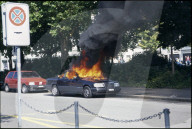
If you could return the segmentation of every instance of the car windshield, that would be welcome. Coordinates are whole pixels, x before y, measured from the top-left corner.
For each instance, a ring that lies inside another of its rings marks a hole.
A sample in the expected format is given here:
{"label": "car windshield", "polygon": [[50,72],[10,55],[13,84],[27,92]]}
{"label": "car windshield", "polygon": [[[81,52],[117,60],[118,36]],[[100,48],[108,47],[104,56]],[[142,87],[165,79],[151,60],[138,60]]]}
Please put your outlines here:
{"label": "car windshield", "polygon": [[37,73],[35,72],[34,72],[22,72],[22,78],[37,78],[41,76]]}

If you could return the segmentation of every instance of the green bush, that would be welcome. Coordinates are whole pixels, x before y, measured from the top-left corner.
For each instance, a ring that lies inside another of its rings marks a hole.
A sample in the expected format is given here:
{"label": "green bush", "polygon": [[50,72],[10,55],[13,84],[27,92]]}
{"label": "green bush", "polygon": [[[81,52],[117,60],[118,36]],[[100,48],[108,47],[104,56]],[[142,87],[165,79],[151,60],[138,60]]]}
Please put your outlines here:
{"label": "green bush", "polygon": [[45,78],[57,76],[60,73],[61,69],[61,59],[57,57],[45,57],[41,58],[32,60],[27,60],[23,65],[22,70],[27,70],[36,71],[41,77]]}
{"label": "green bush", "polygon": [[38,72],[41,77],[45,78],[56,77],[58,75],[59,75],[64,72],[64,71],[69,69],[69,64],[71,63],[72,59],[76,58],[75,56],[71,56],[69,57],[68,57],[63,66],[62,68],[61,65],[61,58],[59,57],[44,57],[37,59],[30,60],[26,60],[24,64],[23,65],[22,70],[29,70]]}
{"label": "green bush", "polygon": [[147,88],[187,88],[191,87],[191,78],[190,76],[186,76],[186,74],[183,74],[178,71],[175,71],[175,73],[173,76],[171,71],[167,71],[167,72],[159,74],[159,76],[155,77],[148,81],[147,86]]}
{"label": "green bush", "polygon": [[126,63],[122,64],[114,64],[111,70],[110,77],[110,79],[114,80],[119,81],[121,86],[146,87],[149,88],[183,88],[190,87],[191,85],[191,67],[187,67],[185,66],[181,67],[175,66],[175,73],[176,74],[172,75],[171,68],[168,63],[167,60],[160,56],[155,53],[146,52],[142,54],[138,54],[133,57],[132,60]]}

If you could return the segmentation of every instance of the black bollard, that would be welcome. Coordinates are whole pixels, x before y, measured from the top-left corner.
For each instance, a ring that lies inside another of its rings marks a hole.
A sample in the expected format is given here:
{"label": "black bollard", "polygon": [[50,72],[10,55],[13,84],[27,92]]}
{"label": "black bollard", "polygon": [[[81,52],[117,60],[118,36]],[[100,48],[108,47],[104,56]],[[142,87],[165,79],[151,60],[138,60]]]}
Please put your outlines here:
{"label": "black bollard", "polygon": [[165,128],[170,128],[170,120],[169,115],[170,113],[169,108],[168,110],[167,108],[163,110],[165,121]]}
{"label": "black bollard", "polygon": [[79,120],[78,107],[78,102],[76,100],[74,103],[75,117],[75,128],[79,128]]}

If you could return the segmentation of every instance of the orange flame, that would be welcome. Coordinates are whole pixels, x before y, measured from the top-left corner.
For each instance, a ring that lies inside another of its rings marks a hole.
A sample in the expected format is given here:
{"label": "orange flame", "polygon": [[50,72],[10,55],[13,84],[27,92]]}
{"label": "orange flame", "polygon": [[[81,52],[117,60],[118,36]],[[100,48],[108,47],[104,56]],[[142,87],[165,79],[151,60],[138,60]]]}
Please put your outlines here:
{"label": "orange flame", "polygon": [[77,75],[81,78],[87,78],[96,80],[97,78],[97,80],[104,79],[104,77],[101,70],[101,60],[102,62],[101,58],[99,59],[97,63],[90,68],[86,67],[86,63],[88,60],[87,56],[86,58],[85,55],[85,51],[82,51],[83,57],[81,61],[81,62],[80,66],[76,66],[74,65],[72,66],[72,70],[70,70],[70,71],[66,73],[66,77],[69,79],[71,79],[77,76],[76,74],[79,74]]}

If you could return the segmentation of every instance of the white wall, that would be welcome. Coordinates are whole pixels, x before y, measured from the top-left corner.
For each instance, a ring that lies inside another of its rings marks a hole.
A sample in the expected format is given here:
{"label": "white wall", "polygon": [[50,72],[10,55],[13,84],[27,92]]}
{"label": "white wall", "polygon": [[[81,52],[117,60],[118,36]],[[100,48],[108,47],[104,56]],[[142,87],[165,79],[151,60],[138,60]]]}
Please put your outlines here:
{"label": "white wall", "polygon": [[[179,54],[179,58],[182,62],[183,60],[183,54],[190,53],[191,53],[191,47],[187,46],[185,47],[184,47],[178,50],[173,50],[173,54]],[[171,51],[171,49],[169,48],[167,49],[161,49],[161,52],[163,55],[167,55],[168,57],[168,59],[172,57],[170,57]]]}

